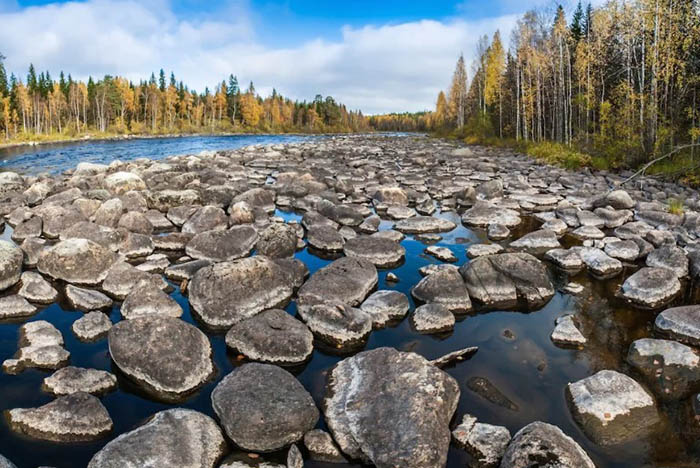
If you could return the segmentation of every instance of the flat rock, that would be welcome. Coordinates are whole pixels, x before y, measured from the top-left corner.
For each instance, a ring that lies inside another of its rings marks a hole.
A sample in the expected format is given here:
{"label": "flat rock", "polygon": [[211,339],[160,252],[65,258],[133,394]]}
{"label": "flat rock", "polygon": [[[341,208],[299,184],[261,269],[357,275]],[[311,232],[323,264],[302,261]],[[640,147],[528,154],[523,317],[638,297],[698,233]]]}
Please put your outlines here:
{"label": "flat rock", "polygon": [[182,225],[182,233],[195,234],[195,235],[206,231],[217,230],[226,230],[228,226],[228,218],[223,210],[219,207],[207,205],[197,209],[193,215]]}
{"label": "flat rock", "polygon": [[38,273],[29,271],[27,271],[22,273],[21,278],[22,285],[17,295],[24,297],[27,300],[31,302],[43,304],[49,304],[55,302],[58,297],[58,291]]}
{"label": "flat rock", "polygon": [[655,330],[659,333],[681,342],[696,347],[700,347],[700,306],[696,305],[669,308],[657,315],[655,322]]}
{"label": "flat rock", "polygon": [[0,297],[0,320],[28,317],[36,313],[37,308],[31,304],[22,296],[18,294]]}
{"label": "flat rock", "polygon": [[366,351],[340,361],[331,371],[324,403],[325,419],[335,439],[342,451],[350,457],[372,463],[379,468],[401,467],[414,468],[431,466],[440,467],[445,466],[450,442],[449,422],[456,409],[459,398],[459,387],[455,379],[431,364],[424,358],[414,353],[401,352],[391,348],[379,348],[371,351]]}
{"label": "flat rock", "polygon": [[194,236],[186,245],[185,252],[194,259],[208,260],[212,262],[221,262],[234,260],[248,256],[256,246],[256,242],[258,242],[258,233],[251,225],[239,225],[226,230],[214,230],[202,232]]}
{"label": "flat rock", "polygon": [[306,325],[282,310],[276,309],[270,309],[254,316],[243,320],[233,325],[226,335],[226,344],[251,360],[283,365],[294,365],[302,363],[309,359],[313,350],[313,335]]}
{"label": "flat rock", "polygon": [[560,468],[595,468],[594,463],[582,448],[570,437],[564,433],[557,426],[537,421],[527,425],[515,434],[502,458],[500,468],[533,468],[533,460],[543,460],[546,466]]}
{"label": "flat rock", "polygon": [[100,395],[116,389],[117,385],[117,381],[116,376],[106,371],[69,366],[61,369],[43,380],[42,389],[52,394],[60,396],[82,392],[91,394]]}
{"label": "flat rock", "polygon": [[379,290],[370,295],[362,304],[360,309],[371,317],[374,328],[381,328],[391,321],[402,319],[408,311],[409,307],[409,301],[405,294],[398,291],[390,290]]}
{"label": "flat rock", "polygon": [[443,232],[447,232],[452,230],[456,227],[455,223],[447,219],[427,216],[415,216],[410,218],[398,221],[394,227],[398,231],[404,233],[413,234]]}
{"label": "flat rock", "polygon": [[453,252],[449,248],[440,246],[428,246],[424,251],[425,253],[434,257],[444,262],[448,262],[452,263],[457,261],[457,258]]}
{"label": "flat rock", "polygon": [[411,322],[416,330],[421,333],[438,333],[448,331],[453,329],[455,324],[455,318],[453,314],[448,308],[441,304],[437,303],[429,303],[416,308],[411,315]]}
{"label": "flat rock", "polygon": [[122,303],[120,310],[122,317],[126,319],[132,319],[147,316],[165,316],[179,318],[183,313],[181,306],[171,296],[167,294],[156,284],[152,280],[148,279],[140,282],[134,287]]}
{"label": "flat rock", "polygon": [[550,337],[552,341],[556,344],[567,346],[583,346],[587,341],[575,324],[573,316],[569,315],[565,315],[556,319],[556,325]]}
{"label": "flat rock", "polygon": [[510,247],[516,249],[524,249],[534,251],[545,251],[561,247],[556,232],[549,230],[542,229],[540,230],[531,232],[523,236],[517,240],[510,243]]}
{"label": "flat rock", "polygon": [[681,284],[673,271],[663,268],[657,268],[643,267],[624,281],[620,291],[622,298],[639,307],[653,309],[657,309],[669,304],[681,292]]}
{"label": "flat rock", "polygon": [[335,302],[355,306],[360,305],[367,296],[376,286],[378,282],[378,276],[376,268],[371,262],[357,258],[343,257],[316,271],[311,277],[298,291],[297,305],[299,310],[310,307],[315,304],[326,302]]}
{"label": "flat rock", "polygon": [[638,383],[630,377],[612,370],[603,370],[591,376],[567,385],[567,393],[574,418],[588,436],[596,443],[603,446],[619,444],[637,439],[646,433],[659,422],[659,417],[653,397]]}
{"label": "flat rock", "polygon": [[311,226],[307,233],[307,240],[310,246],[318,250],[330,252],[342,251],[345,244],[345,239],[335,227],[321,224]]}
{"label": "flat rock", "polygon": [[677,277],[682,278],[688,276],[689,272],[689,261],[684,250],[674,245],[666,244],[649,253],[646,259],[647,266],[655,268],[666,268],[672,270]]}
{"label": "flat rock", "polygon": [[472,303],[464,280],[457,269],[451,268],[449,269],[442,269],[425,277],[417,284],[412,288],[411,293],[414,298],[424,303],[435,303],[443,305],[452,312],[457,313],[466,313],[472,309]]}
{"label": "flat rock", "polygon": [[577,272],[584,267],[584,263],[581,257],[577,251],[570,249],[565,249],[559,248],[547,251],[544,256],[544,257],[560,269]]}
{"label": "flat rock", "polygon": [[38,408],[12,409],[6,412],[7,419],[10,427],[13,431],[24,434],[36,439],[58,442],[80,442],[100,439],[112,430],[113,424],[108,412],[96,397],[86,393],[74,393],[69,395],[62,396],[47,404]]}
{"label": "flat rock", "polygon": [[472,226],[488,226],[493,224],[497,224],[509,228],[517,227],[522,221],[519,212],[508,208],[502,208],[486,201],[478,201],[462,215],[462,222],[467,225]]}
{"label": "flat rock", "polygon": [[106,309],[112,306],[112,300],[104,294],[95,290],[77,287],[70,284],[66,286],[65,295],[69,303],[76,309],[84,311],[91,311],[95,310]]}
{"label": "flat rock", "polygon": [[189,300],[198,317],[208,326],[214,328],[226,328],[246,318],[251,317],[264,310],[285,305],[292,295],[292,286],[282,269],[274,261],[262,256],[255,256],[228,262],[218,263],[201,269],[196,272],[189,285]]}
{"label": "flat rock", "polygon": [[89,463],[87,468],[142,468],[146,467],[215,468],[218,460],[227,452],[227,445],[221,430],[212,418],[196,411],[188,409],[177,408],[159,412],[145,424],[132,431],[123,434],[111,441],[95,454]]}
{"label": "flat rock", "polygon": [[366,312],[343,303],[332,302],[323,302],[298,309],[299,315],[313,333],[324,341],[340,349],[353,348],[363,344],[373,329],[373,318]]}
{"label": "flat rock", "polygon": [[18,344],[19,348],[14,357],[3,362],[3,369],[7,372],[13,374],[21,372],[26,368],[57,369],[66,365],[70,357],[70,353],[63,348],[64,341],[60,331],[47,321],[39,320],[25,324],[20,327]]}
{"label": "flat rock", "polygon": [[104,188],[116,194],[124,194],[132,190],[136,191],[145,190],[146,186],[145,182],[136,174],[129,172],[116,172],[106,177],[103,182]]}
{"label": "flat rock", "polygon": [[288,224],[282,223],[273,223],[262,231],[255,247],[258,255],[263,255],[272,258],[285,258],[292,257],[296,250],[298,237],[294,228]]}
{"label": "flat rock", "polygon": [[116,255],[105,247],[85,239],[69,239],[61,241],[43,251],[40,255],[37,265],[40,272],[53,278],[63,280],[69,283],[96,285],[104,280],[110,268],[116,259]]}
{"label": "flat rock", "polygon": [[138,283],[145,281],[149,281],[163,289],[167,287],[167,283],[163,281],[162,277],[146,272],[140,270],[128,263],[121,261],[114,264],[109,270],[100,288],[109,295],[119,300],[124,300]]}
{"label": "flat rock", "polygon": [[591,274],[597,278],[604,279],[611,278],[621,273],[623,269],[622,263],[617,259],[611,257],[602,250],[597,248],[584,247],[575,249],[578,253]]}
{"label": "flat rock", "polygon": [[405,250],[403,246],[391,240],[373,236],[359,236],[345,242],[343,249],[344,253],[348,257],[369,261],[377,267],[384,268],[395,266],[401,263],[405,255]]}
{"label": "flat rock", "polygon": [[171,265],[165,269],[165,275],[166,277],[172,280],[179,280],[179,281],[192,279],[197,272],[201,269],[212,265],[212,262],[208,260],[193,260],[182,263]]}
{"label": "flat rock", "polygon": [[94,311],[86,314],[74,322],[71,328],[74,334],[83,342],[92,342],[105,337],[113,325],[110,319],[104,312]]}
{"label": "flat rock", "polygon": [[148,316],[119,322],[109,330],[109,351],[113,360],[120,370],[147,391],[159,399],[167,401],[176,400],[194,391],[210,378],[214,372],[214,368],[211,357],[212,353],[209,339],[197,328],[179,319],[165,316]]}
{"label": "flat rock", "polygon": [[304,434],[304,444],[309,452],[311,459],[316,461],[334,463],[347,463],[347,461],[333,440],[330,434],[320,429],[314,429]]}
{"label": "flat rock", "polygon": [[0,240],[0,290],[4,290],[17,283],[20,278],[23,260],[24,256],[22,250],[11,242]]}
{"label": "flat rock", "polygon": [[312,397],[293,375],[279,367],[267,364],[249,363],[239,367],[223,378],[212,393],[212,405],[226,432],[236,445],[246,450],[261,452],[275,451],[302,439],[305,433],[314,428],[319,418],[319,412]]}
{"label": "flat rock", "polygon": [[489,424],[477,422],[477,419],[471,415],[465,414],[461,423],[452,432],[452,436],[459,445],[465,448],[477,459],[479,466],[488,467],[497,467],[511,440],[511,435],[508,429],[502,426],[497,426]]}
{"label": "flat rock", "polygon": [[640,256],[640,249],[636,242],[629,240],[622,240],[606,243],[604,249],[605,253],[611,257],[618,259],[622,261],[631,262],[635,261]]}
{"label": "flat rock", "polygon": [[510,237],[511,233],[510,229],[502,224],[498,223],[489,223],[487,231],[487,235],[489,239],[496,241],[504,240]]}

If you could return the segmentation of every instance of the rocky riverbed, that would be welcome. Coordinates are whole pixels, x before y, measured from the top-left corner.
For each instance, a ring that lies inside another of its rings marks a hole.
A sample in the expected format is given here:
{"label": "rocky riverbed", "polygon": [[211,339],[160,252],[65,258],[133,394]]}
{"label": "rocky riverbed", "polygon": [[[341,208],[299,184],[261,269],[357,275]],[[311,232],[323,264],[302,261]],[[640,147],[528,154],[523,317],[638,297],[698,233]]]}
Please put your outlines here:
{"label": "rocky riverbed", "polygon": [[[285,145],[260,146],[151,160],[115,161],[108,165],[84,163],[59,175],[24,176],[10,172],[0,173],[0,209],[6,224],[0,247],[0,410],[0,467],[320,467],[341,466],[414,467],[471,466],[511,468],[546,466],[571,467],[698,466],[700,455],[700,312],[696,288],[700,267],[700,207],[698,192],[642,176],[622,186],[625,175],[569,171],[541,165],[522,155],[421,137],[345,136]],[[684,214],[670,213],[668,198],[685,200]]]}

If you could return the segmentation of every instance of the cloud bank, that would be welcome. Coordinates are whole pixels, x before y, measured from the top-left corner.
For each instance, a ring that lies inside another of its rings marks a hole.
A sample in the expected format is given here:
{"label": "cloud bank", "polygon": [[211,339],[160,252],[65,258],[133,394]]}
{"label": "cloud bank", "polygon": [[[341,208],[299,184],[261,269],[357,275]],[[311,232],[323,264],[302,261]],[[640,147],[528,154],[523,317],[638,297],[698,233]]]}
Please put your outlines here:
{"label": "cloud bank", "polygon": [[34,63],[38,70],[49,70],[53,75],[63,70],[80,79],[107,74],[118,74],[137,81],[162,67],[199,91],[234,73],[244,87],[252,80],[258,91],[265,95],[275,88],[284,95],[296,99],[313,99],[315,94],[332,95],[353,109],[360,109],[367,114],[432,109],[438,92],[447,86],[457,57],[463,51],[469,64],[478,38],[499,29],[506,39],[517,19],[517,14],[473,21],[462,18],[441,21],[425,20],[401,24],[344,27],[338,40],[315,39],[281,48],[269,46],[256,34],[255,14],[244,4],[233,4],[216,17],[201,17],[196,20],[179,18],[166,0],[145,3],[132,0],[88,0],[19,9],[8,1],[0,11],[0,52],[7,56],[6,67],[20,76],[25,76],[29,63]]}

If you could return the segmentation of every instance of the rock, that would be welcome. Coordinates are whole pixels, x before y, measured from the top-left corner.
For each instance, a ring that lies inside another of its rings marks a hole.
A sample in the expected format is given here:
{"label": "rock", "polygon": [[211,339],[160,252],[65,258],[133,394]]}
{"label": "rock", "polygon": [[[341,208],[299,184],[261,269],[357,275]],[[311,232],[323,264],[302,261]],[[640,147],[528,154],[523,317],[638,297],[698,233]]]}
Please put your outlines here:
{"label": "rock", "polygon": [[519,225],[522,221],[518,212],[511,209],[498,207],[487,201],[478,201],[462,215],[462,222],[467,225],[472,226],[486,226],[494,224],[498,224],[507,228],[511,228]]}
{"label": "rock", "polygon": [[417,307],[411,315],[411,322],[417,331],[421,333],[438,333],[448,331],[453,329],[455,324],[455,318],[451,311],[443,305],[438,303],[430,303]]}
{"label": "rock", "polygon": [[457,258],[454,254],[450,249],[446,247],[436,246],[430,246],[426,248],[424,252],[431,255],[439,260],[452,263],[457,261]]}
{"label": "rock", "polygon": [[653,397],[638,383],[630,377],[612,370],[603,370],[591,376],[567,385],[567,391],[573,416],[589,438],[598,444],[604,446],[618,444],[634,440],[647,433],[659,422],[659,417]]}
{"label": "rock", "polygon": [[95,454],[89,463],[87,468],[142,468],[146,467],[215,468],[219,459],[223,456],[227,449],[227,445],[221,431],[212,418],[196,411],[188,409],[177,408],[158,412],[150,421],[134,430],[123,434],[111,441]]}
{"label": "rock", "polygon": [[296,444],[292,444],[288,452],[287,459],[287,463],[285,468],[304,468],[304,461],[301,453]]}
{"label": "rock", "polygon": [[583,247],[576,249],[590,273],[597,278],[602,279],[611,278],[621,273],[623,269],[622,263],[618,260],[609,256],[601,250],[596,248]]}
{"label": "rock", "polygon": [[208,260],[194,260],[172,265],[166,268],[165,275],[168,279],[180,281],[185,280],[190,280],[199,270],[213,264]]}
{"label": "rock", "polygon": [[498,406],[515,412],[519,411],[519,407],[500,391],[494,384],[484,377],[475,376],[470,378],[467,382],[467,388],[488,401]]}
{"label": "rock", "polygon": [[185,190],[164,190],[152,192],[146,194],[147,202],[149,208],[157,210],[161,212],[166,212],[171,208],[175,206],[190,205],[196,205],[200,203],[200,197],[198,192],[191,189]]}
{"label": "rock", "polygon": [[22,242],[21,247],[23,255],[23,265],[27,267],[36,267],[37,262],[40,255],[47,246],[47,242],[45,239],[37,238],[28,238]]}
{"label": "rock", "polygon": [[89,394],[81,392],[59,397],[55,400],[39,408],[13,409],[6,412],[9,425],[13,431],[24,434],[37,439],[58,442],[82,442],[100,439],[112,430],[113,424],[107,411],[97,398]]}
{"label": "rock", "polygon": [[147,316],[130,320],[120,321],[109,330],[109,352],[114,362],[120,370],[151,394],[164,401],[176,400],[194,391],[210,378],[214,371],[210,341],[199,329],[178,319],[165,316]]}
{"label": "rock", "polygon": [[150,281],[163,289],[168,286],[161,277],[139,270],[130,264],[125,262],[116,262],[109,270],[105,279],[102,284],[102,290],[111,296],[117,299],[122,300],[126,298],[134,287],[141,281]]}
{"label": "rock", "polygon": [[279,367],[267,364],[249,363],[239,367],[225,377],[216,387],[212,393],[212,405],[226,432],[236,445],[246,450],[258,452],[267,452],[274,451],[301,440],[305,433],[314,428],[319,418],[319,412],[312,397],[293,375]]}
{"label": "rock", "polygon": [[502,224],[496,223],[490,223],[488,226],[487,235],[489,239],[496,241],[505,240],[510,236],[511,232],[507,227]]}
{"label": "rock", "polygon": [[376,191],[372,196],[373,199],[379,202],[384,203],[390,205],[394,205],[407,206],[409,202],[408,197],[405,191],[399,187],[379,187]]}
{"label": "rock", "polygon": [[403,293],[391,290],[381,290],[375,292],[366,299],[362,304],[360,309],[371,317],[374,328],[381,328],[391,321],[401,319],[405,316],[409,308],[409,303],[408,299]]}
{"label": "rock", "polygon": [[666,244],[649,253],[646,259],[647,266],[655,268],[666,268],[672,270],[677,277],[682,278],[688,276],[689,272],[689,261],[683,249],[673,245]]}
{"label": "rock", "polygon": [[700,390],[700,356],[697,351],[690,347],[674,341],[644,338],[634,341],[628,350],[627,362],[644,376],[648,384],[662,400],[678,400]]}
{"label": "rock", "polygon": [[394,220],[398,220],[407,219],[417,215],[416,209],[405,206],[398,206],[392,205],[387,208],[386,213],[387,217]]}
{"label": "rock", "polygon": [[556,234],[554,231],[547,230],[541,229],[543,230],[534,231],[526,234],[517,240],[510,243],[510,248],[521,249],[525,249],[535,251],[544,251],[561,247]]}
{"label": "rock", "polygon": [[29,301],[42,304],[49,304],[55,302],[58,297],[58,293],[54,287],[39,274],[35,272],[27,271],[21,274],[22,285],[18,293],[18,295],[23,297]]}
{"label": "rock", "polygon": [[629,194],[623,190],[616,190],[609,193],[605,196],[604,201],[600,206],[609,205],[616,209],[630,209],[634,208],[636,204]]}
{"label": "rock", "polygon": [[584,263],[580,255],[575,250],[569,249],[553,249],[546,252],[544,257],[556,266],[561,269],[574,272],[578,272],[584,267]]}
{"label": "rock", "polygon": [[330,435],[325,431],[318,429],[314,429],[304,434],[304,444],[309,452],[311,459],[316,461],[334,463],[347,463],[347,461],[340,451]]}
{"label": "rock", "polygon": [[639,247],[636,242],[629,240],[624,240],[620,241],[615,241],[607,243],[604,248],[605,253],[611,257],[622,261],[631,262],[635,261],[639,257],[640,251]]}
{"label": "rock", "polygon": [[695,347],[700,347],[700,306],[695,305],[686,306],[670,308],[657,315],[655,322],[655,330],[663,335]]}
{"label": "rock", "polygon": [[596,208],[594,212],[598,216],[603,220],[605,228],[610,229],[614,229],[619,227],[632,220],[633,216],[633,212],[629,210],[617,210],[605,208]]}
{"label": "rock", "polygon": [[207,231],[216,230],[226,230],[228,226],[228,218],[221,208],[209,205],[197,209],[197,211],[182,225],[182,233],[197,234]]}
{"label": "rock", "polygon": [[22,222],[16,226],[11,236],[12,239],[16,242],[20,242],[26,238],[35,237],[40,237],[43,231],[43,222],[42,218],[38,216],[35,216]]}
{"label": "rock", "polygon": [[219,263],[197,270],[189,286],[189,299],[194,311],[207,326],[214,328],[226,328],[246,318],[251,317],[264,310],[285,305],[292,295],[292,286],[282,269],[270,259],[262,256],[254,256],[233,261]]}
{"label": "rock", "polygon": [[499,179],[492,179],[492,180],[484,182],[476,186],[475,190],[477,198],[481,200],[487,200],[497,198],[501,198],[503,195],[503,182]]}
{"label": "rock", "polygon": [[185,248],[186,254],[195,259],[206,260],[213,262],[221,262],[234,260],[248,256],[256,246],[257,241],[259,245],[257,231],[251,225],[243,225],[239,226],[235,226],[227,230],[215,230],[202,232],[195,235]]}
{"label": "rock", "polygon": [[146,186],[145,182],[136,174],[129,172],[117,172],[106,177],[103,182],[104,188],[118,195],[124,194],[132,190],[136,191],[145,190]]}
{"label": "rock", "polygon": [[597,240],[605,238],[605,233],[597,227],[593,226],[582,226],[572,231],[572,235],[582,240]]}
{"label": "rock", "polygon": [[620,293],[622,298],[636,306],[651,309],[656,309],[667,305],[681,292],[681,284],[673,271],[663,268],[654,268],[644,267],[639,270],[628,278],[621,287]]}
{"label": "rock", "polygon": [[287,280],[295,290],[301,286],[309,275],[308,267],[302,261],[296,258],[278,258],[273,260],[282,270]]}
{"label": "rock", "polygon": [[246,202],[250,207],[261,209],[268,213],[274,212],[275,208],[275,192],[272,190],[260,188],[253,188],[234,197],[232,201],[232,204],[242,201]]}
{"label": "rock", "polygon": [[141,212],[134,211],[130,211],[123,214],[120,218],[117,225],[119,227],[127,229],[128,231],[145,235],[150,235],[154,232],[154,227],[150,220]]}
{"label": "rock", "polygon": [[399,264],[403,261],[405,254],[405,249],[399,244],[388,239],[374,236],[360,236],[353,239],[349,239],[344,245],[343,250],[346,256],[368,261],[380,268],[387,268],[395,266]]}
{"label": "rock", "polygon": [[98,284],[104,280],[110,268],[116,259],[116,254],[96,243],[85,239],[67,239],[59,242],[53,246],[48,248],[41,253],[37,264],[39,271],[55,279],[60,279],[70,283],[93,285]]}
{"label": "rock", "polygon": [[415,216],[407,219],[401,220],[395,224],[394,228],[399,232],[411,234],[446,232],[453,230],[456,226],[452,221],[441,218],[426,216]]}
{"label": "rock", "polygon": [[471,357],[473,355],[478,351],[478,347],[467,347],[459,350],[448,353],[438,358],[431,360],[430,363],[438,368],[442,368],[455,363],[460,362]]}
{"label": "rock", "polygon": [[23,260],[24,256],[22,250],[10,242],[2,240],[0,240],[0,290],[4,290],[12,286],[18,282],[20,278]]}
{"label": "rock", "polygon": [[427,276],[414,286],[411,293],[415,299],[424,303],[435,303],[443,305],[450,311],[454,313],[465,313],[471,310],[472,305],[466,285],[462,277],[457,269],[452,268],[438,271]]}
{"label": "rock", "polygon": [[583,346],[587,341],[586,339],[578,329],[571,315],[566,315],[556,319],[556,325],[550,337],[555,344],[567,346]]}
{"label": "rock", "polygon": [[546,231],[551,231],[555,233],[558,238],[564,235],[568,229],[568,225],[562,220],[557,218],[554,218],[547,221],[541,226],[541,230]]}
{"label": "rock", "polygon": [[6,458],[1,455],[0,456],[0,468],[17,468],[16,465],[15,465]]}
{"label": "rock", "polygon": [[460,446],[464,447],[478,460],[479,466],[490,467],[497,467],[511,440],[511,435],[507,428],[478,422],[476,418],[465,413],[461,424],[452,431],[452,436]]}
{"label": "rock", "polygon": [[345,240],[339,231],[334,226],[319,224],[311,226],[307,233],[307,240],[310,246],[318,250],[330,252],[342,251],[345,244]]}
{"label": "rock", "polygon": [[252,208],[247,202],[241,201],[232,204],[229,208],[230,220],[231,225],[247,224],[251,224],[255,222],[255,216]]}
{"label": "rock", "polygon": [[101,292],[95,290],[80,288],[69,284],[66,286],[65,295],[72,307],[86,312],[95,310],[106,309],[112,306],[112,300]]}
{"label": "rock", "polygon": [[364,343],[372,330],[373,326],[373,321],[371,316],[360,309],[355,308],[339,302],[322,302],[317,304],[299,308],[298,313],[312,332],[323,340],[341,349],[355,347]]}
{"label": "rock", "polygon": [[294,228],[284,223],[273,223],[262,232],[255,248],[258,255],[263,255],[272,258],[285,258],[292,257],[296,250],[297,242],[298,238]]}
{"label": "rock", "polygon": [[112,251],[117,251],[127,237],[128,233],[122,230],[117,230],[107,227],[98,225],[94,223],[84,221],[80,221],[61,231],[59,236],[61,240],[76,239],[85,239],[90,240]]}
{"label": "rock", "polygon": [[74,322],[71,328],[73,332],[81,341],[88,342],[93,342],[107,335],[112,326],[112,323],[109,317],[105,314],[96,310],[95,312],[89,312]]}
{"label": "rock", "polygon": [[0,173],[0,194],[4,195],[13,192],[17,191],[21,191],[25,189],[25,184],[23,178],[18,173],[8,171]]}
{"label": "rock", "polygon": [[294,365],[302,363],[309,359],[313,351],[313,336],[310,330],[300,321],[295,319],[285,311],[277,309],[270,309],[234,324],[226,335],[226,344],[251,360],[283,365]]}
{"label": "rock", "polygon": [[12,319],[28,317],[36,313],[37,308],[28,302],[23,296],[17,294],[8,296],[0,297],[0,320],[7,319]]}
{"label": "rock", "polygon": [[311,277],[299,290],[297,296],[297,306],[300,311],[313,305],[325,302],[336,302],[353,306],[358,306],[376,286],[378,282],[378,275],[375,267],[371,262],[357,258],[343,257],[316,271]]}
{"label": "rock", "polygon": [[[186,249],[186,245],[191,241],[194,236],[190,234],[175,232],[171,232],[161,235],[156,235],[151,237],[154,247],[158,250],[179,251],[183,251]],[[213,231],[217,233],[222,231]]]}
{"label": "rock", "polygon": [[166,254],[153,254],[146,257],[143,262],[138,264],[136,267],[138,270],[149,273],[160,273],[164,272],[166,268],[170,267],[170,261]]}
{"label": "rock", "polygon": [[491,308],[511,309],[521,307],[527,310],[539,309],[547,303],[554,295],[554,289],[545,267],[538,259],[527,253],[505,253],[478,258],[460,267],[460,272],[463,277],[470,297],[486,307]]}
{"label": "rock", "polygon": [[117,198],[113,198],[104,202],[96,211],[94,214],[94,222],[96,224],[112,228],[116,227],[124,211],[123,204],[121,200]]}
{"label": "rock", "polygon": [[533,461],[540,460],[547,465],[539,465],[560,468],[595,468],[594,463],[582,448],[570,437],[565,434],[557,426],[537,421],[527,425],[515,434],[502,458],[500,468],[533,468]]}
{"label": "rock", "polygon": [[48,322],[40,320],[21,325],[19,332],[19,349],[13,358],[6,360],[3,364],[3,368],[7,373],[17,374],[27,368],[52,369],[57,369],[66,365],[71,354],[63,348],[64,341],[60,331]]}
{"label": "rock", "polygon": [[177,301],[167,294],[156,284],[152,280],[148,279],[140,282],[133,288],[122,304],[120,310],[122,317],[128,320],[141,317],[150,316],[165,316],[178,318],[184,313]]}
{"label": "rock", "polygon": [[331,372],[324,404],[326,422],[341,450],[350,457],[372,463],[379,468],[400,467],[411,468],[432,466],[445,467],[450,440],[449,422],[456,409],[459,398],[459,387],[454,379],[415,353],[401,352],[391,348],[379,348],[369,351],[362,352],[338,363]]}
{"label": "rock", "polygon": [[61,369],[43,380],[42,387],[43,390],[57,396],[66,395],[82,392],[91,394],[100,395],[116,389],[117,385],[117,381],[116,376],[106,371],[69,366]]}
{"label": "rock", "polygon": [[503,252],[503,247],[497,244],[473,244],[468,247],[466,252],[468,257],[472,259],[488,255],[492,255],[497,254]]}

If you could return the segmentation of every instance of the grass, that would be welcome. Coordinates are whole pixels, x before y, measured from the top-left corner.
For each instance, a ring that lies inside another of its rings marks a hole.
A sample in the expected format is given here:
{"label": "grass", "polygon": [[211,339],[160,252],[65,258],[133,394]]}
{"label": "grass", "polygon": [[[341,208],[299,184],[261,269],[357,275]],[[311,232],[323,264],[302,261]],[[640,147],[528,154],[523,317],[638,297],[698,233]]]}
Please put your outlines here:
{"label": "grass", "polygon": [[682,215],[684,212],[684,204],[682,200],[674,198],[671,198],[668,200],[669,212],[676,215]]}

